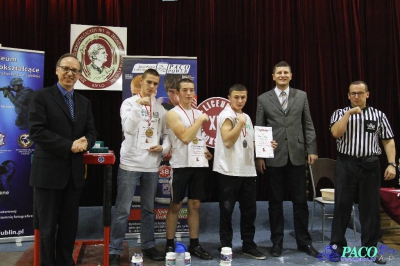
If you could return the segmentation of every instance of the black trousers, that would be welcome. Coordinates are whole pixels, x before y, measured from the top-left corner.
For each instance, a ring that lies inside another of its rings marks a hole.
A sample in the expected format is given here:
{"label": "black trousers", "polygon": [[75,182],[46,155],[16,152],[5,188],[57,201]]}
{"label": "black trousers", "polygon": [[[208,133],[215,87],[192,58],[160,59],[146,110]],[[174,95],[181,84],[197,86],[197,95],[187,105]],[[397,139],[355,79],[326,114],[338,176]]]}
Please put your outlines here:
{"label": "black trousers", "polygon": [[293,214],[294,226],[296,238],[296,242],[299,247],[307,245],[311,245],[312,241],[311,237],[308,231],[308,220],[309,214],[306,193],[306,178],[305,167],[304,165],[296,166],[292,165],[290,159],[285,167],[273,167],[267,166],[266,171],[268,180],[269,206],[269,214],[271,234],[271,240],[273,244],[282,246],[284,235],[283,201],[287,188],[293,205]]}
{"label": "black trousers", "polygon": [[40,236],[40,266],[71,266],[75,265],[72,255],[78,226],[79,202],[82,189],[75,188],[71,177],[68,184],[64,189],[47,189],[35,187],[36,204],[38,213]]}
{"label": "black trousers", "polygon": [[361,227],[361,246],[369,247],[376,246],[382,235],[380,228],[380,190],[381,178],[379,160],[377,156],[358,158],[341,155],[339,155],[337,159],[335,170],[335,202],[334,215],[332,223],[331,244],[336,244],[340,250],[347,245],[345,234],[347,227],[351,217],[352,205],[358,192],[359,208],[359,215]]}
{"label": "black trousers", "polygon": [[222,247],[232,247],[233,230],[232,227],[232,215],[236,201],[239,201],[239,206],[241,214],[240,226],[241,236],[243,243],[243,248],[256,248],[257,246],[254,242],[255,228],[254,224],[256,216],[256,177],[243,177],[229,176],[218,174],[219,192],[220,222],[220,241]]}

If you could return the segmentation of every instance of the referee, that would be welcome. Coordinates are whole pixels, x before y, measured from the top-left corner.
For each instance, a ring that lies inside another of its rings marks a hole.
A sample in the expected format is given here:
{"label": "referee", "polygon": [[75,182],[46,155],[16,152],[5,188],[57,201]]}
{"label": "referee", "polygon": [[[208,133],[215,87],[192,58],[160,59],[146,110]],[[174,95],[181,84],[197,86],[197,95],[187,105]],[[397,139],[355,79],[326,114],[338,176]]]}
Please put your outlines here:
{"label": "referee", "polygon": [[[332,223],[331,244],[337,246],[336,252],[341,255],[347,243],[345,236],[346,229],[350,219],[353,201],[356,195],[359,194],[359,208],[361,228],[361,247],[375,247],[381,238],[380,221],[380,191],[381,175],[378,156],[382,153],[377,138],[381,138],[388,162],[384,175],[384,180],[392,180],[396,174],[395,150],[394,136],[385,114],[378,110],[366,104],[370,94],[366,83],[362,81],[351,82],[349,89],[348,97],[352,106],[336,110],[331,117],[330,130],[337,143],[338,155],[335,172],[335,203],[334,214]],[[378,253],[374,262],[378,264],[386,264],[386,260]]]}

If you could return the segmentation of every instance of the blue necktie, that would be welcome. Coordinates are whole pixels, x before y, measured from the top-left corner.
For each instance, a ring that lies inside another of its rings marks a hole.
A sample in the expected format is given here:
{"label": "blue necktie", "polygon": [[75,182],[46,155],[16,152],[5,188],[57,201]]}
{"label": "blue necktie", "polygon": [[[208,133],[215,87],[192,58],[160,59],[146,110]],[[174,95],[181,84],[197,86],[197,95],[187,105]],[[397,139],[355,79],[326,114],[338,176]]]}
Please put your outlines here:
{"label": "blue necktie", "polygon": [[69,92],[65,95],[66,99],[66,102],[69,109],[71,116],[73,122],[74,120],[74,110],[72,98],[72,94]]}

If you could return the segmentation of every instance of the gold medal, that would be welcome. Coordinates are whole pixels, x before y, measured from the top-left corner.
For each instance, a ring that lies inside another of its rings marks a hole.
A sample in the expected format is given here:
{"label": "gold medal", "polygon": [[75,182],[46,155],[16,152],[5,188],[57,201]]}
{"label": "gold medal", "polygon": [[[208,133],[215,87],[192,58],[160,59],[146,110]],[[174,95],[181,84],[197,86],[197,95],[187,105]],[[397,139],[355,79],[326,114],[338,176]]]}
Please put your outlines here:
{"label": "gold medal", "polygon": [[152,137],[153,135],[153,130],[150,128],[148,128],[145,133],[147,137]]}
{"label": "gold medal", "polygon": [[197,137],[195,137],[192,142],[194,143],[192,144],[198,144],[198,140],[199,141]]}

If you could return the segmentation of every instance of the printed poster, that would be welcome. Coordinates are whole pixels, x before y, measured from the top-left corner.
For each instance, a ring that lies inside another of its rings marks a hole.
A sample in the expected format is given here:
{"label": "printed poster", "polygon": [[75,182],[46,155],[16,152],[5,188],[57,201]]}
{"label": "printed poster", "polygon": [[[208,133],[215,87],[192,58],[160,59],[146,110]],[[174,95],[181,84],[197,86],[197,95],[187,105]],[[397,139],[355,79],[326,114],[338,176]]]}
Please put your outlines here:
{"label": "printed poster", "polygon": [[2,47],[0,51],[0,170],[0,239],[4,238],[30,236],[33,235],[33,189],[29,185],[29,180],[31,165],[31,156],[34,150],[34,143],[29,139],[28,122],[29,101],[33,92],[43,87],[44,73],[44,52],[24,50]]}
{"label": "printed poster", "polygon": [[108,27],[81,25],[71,24],[71,53],[76,55],[82,64],[82,73],[74,88],[84,90],[99,90],[122,91],[122,70],[123,62],[122,57],[126,55],[127,39],[127,27]]}

